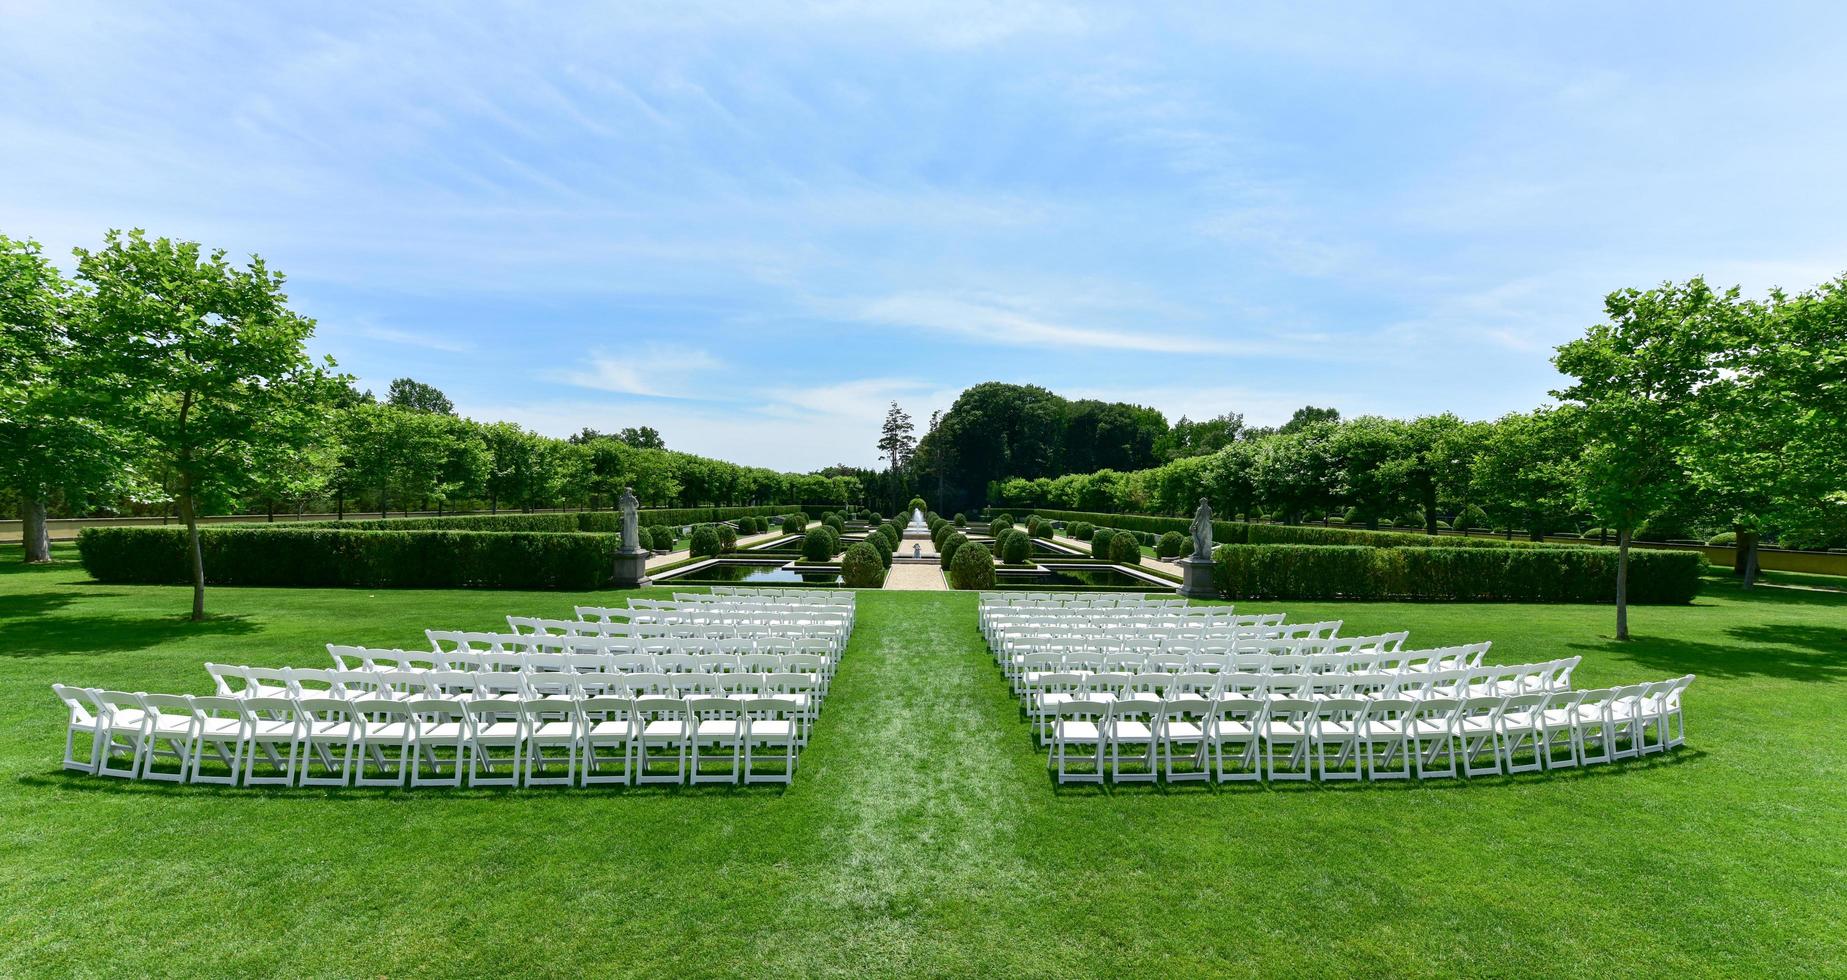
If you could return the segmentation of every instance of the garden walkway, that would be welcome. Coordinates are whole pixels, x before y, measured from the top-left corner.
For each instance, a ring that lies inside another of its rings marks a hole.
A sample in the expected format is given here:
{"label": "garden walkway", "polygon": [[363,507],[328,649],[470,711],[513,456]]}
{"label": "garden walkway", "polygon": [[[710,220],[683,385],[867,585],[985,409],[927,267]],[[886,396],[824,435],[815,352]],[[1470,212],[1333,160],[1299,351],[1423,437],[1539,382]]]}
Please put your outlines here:
{"label": "garden walkway", "polygon": [[887,590],[932,591],[946,591],[948,587],[940,566],[935,563],[895,562],[888,572],[883,588]]}

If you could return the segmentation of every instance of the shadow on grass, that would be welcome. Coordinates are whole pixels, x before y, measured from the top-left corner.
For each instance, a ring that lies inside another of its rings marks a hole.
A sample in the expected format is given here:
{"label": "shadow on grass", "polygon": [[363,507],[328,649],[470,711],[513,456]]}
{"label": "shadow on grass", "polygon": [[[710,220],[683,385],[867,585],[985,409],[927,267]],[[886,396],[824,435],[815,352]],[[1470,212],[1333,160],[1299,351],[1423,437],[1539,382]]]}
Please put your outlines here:
{"label": "shadow on grass", "polygon": [[1726,631],[1740,640],[1738,644],[1720,644],[1643,636],[1624,643],[1570,643],[1567,648],[1591,654],[1619,656],[1662,675],[1658,679],[1690,673],[1715,678],[1767,677],[1804,682],[1835,682],[1847,677],[1847,631],[1794,625],[1734,627]]}
{"label": "shadow on grass", "polygon": [[1657,753],[1638,759],[1621,759],[1613,762],[1528,773],[1467,777],[1443,777],[1382,780],[1233,781],[1221,783],[1211,780],[1176,783],[1156,782],[1058,784],[1055,773],[1047,772],[1046,778],[1056,796],[1074,798],[1094,796],[1123,797],[1240,794],[1274,794],[1439,791],[1460,792],[1477,786],[1483,789],[1586,779],[1611,779],[1697,764],[1709,754],[1703,750],[1685,745],[1665,753]]}
{"label": "shadow on grass", "polygon": [[183,798],[252,798],[334,802],[380,799],[427,798],[453,800],[502,800],[511,801],[618,796],[630,798],[664,798],[669,797],[757,799],[783,797],[792,787],[778,783],[677,785],[599,785],[588,787],[546,786],[524,787],[336,787],[228,786],[212,784],[186,784],[113,778],[58,768],[20,776],[15,780],[19,786],[120,796],[142,795]]}
{"label": "shadow on grass", "polygon": [[23,595],[0,595],[0,657],[20,657],[107,652],[143,649],[174,640],[204,636],[236,636],[258,632],[261,627],[244,616],[212,616],[198,623],[182,616],[150,618],[88,615],[50,615],[80,600],[95,598],[103,594],[91,592],[43,592]]}

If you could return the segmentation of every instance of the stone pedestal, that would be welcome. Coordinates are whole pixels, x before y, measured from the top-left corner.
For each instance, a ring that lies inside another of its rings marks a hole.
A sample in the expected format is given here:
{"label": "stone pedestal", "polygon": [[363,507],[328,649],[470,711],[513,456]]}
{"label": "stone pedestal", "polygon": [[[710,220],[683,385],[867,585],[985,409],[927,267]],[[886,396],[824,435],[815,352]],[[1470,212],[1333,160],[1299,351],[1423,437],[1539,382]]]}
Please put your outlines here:
{"label": "stone pedestal", "polygon": [[652,553],[645,550],[619,551],[614,560],[613,586],[617,588],[640,588],[649,586],[651,582],[647,574],[646,564]]}
{"label": "stone pedestal", "polygon": [[1219,595],[1213,579],[1214,562],[1209,559],[1202,559],[1190,556],[1177,561],[1183,572],[1183,582],[1178,591],[1179,595],[1189,598],[1216,599]]}

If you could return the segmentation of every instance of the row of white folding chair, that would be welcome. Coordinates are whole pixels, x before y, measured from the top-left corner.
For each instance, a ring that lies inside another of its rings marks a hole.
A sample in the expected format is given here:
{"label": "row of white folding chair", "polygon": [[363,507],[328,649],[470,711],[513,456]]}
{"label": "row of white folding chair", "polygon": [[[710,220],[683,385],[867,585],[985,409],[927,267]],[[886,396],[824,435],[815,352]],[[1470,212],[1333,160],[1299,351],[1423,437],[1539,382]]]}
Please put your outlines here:
{"label": "row of white folding chair", "polygon": [[1017,682],[1022,673],[1046,668],[1054,657],[1059,669],[1097,670],[1130,669],[1128,665],[1140,660],[1144,670],[1197,670],[1265,674],[1418,673],[1479,666],[1491,645],[1484,643],[1395,653],[1315,654],[1212,653],[1181,647],[1152,650],[1140,649],[1100,654],[1089,649],[1068,650],[1048,649],[1013,657],[1009,676]]}
{"label": "row of white folding chair", "polygon": [[[776,636],[847,636],[849,631],[837,624],[801,624],[777,626],[742,624],[718,625],[636,623],[554,619],[542,617],[508,616],[509,631],[506,635],[521,637],[536,637],[539,641],[554,639],[609,637],[614,638],[722,638]],[[471,631],[441,631],[447,633],[475,634]]]}
{"label": "row of white folding chair", "polygon": [[1056,703],[1070,699],[1111,700],[1147,697],[1196,696],[1211,700],[1228,697],[1267,699],[1287,698],[1304,700],[1457,697],[1503,696],[1569,690],[1571,670],[1576,666],[1577,657],[1557,661],[1413,674],[1276,675],[1197,672],[1085,672],[1058,670],[1029,675],[1019,692],[1030,716],[1042,720]]}
{"label": "row of white folding chair", "polygon": [[[330,786],[462,785],[464,771],[471,786],[578,785],[639,782],[790,782],[800,746],[800,705],[784,697],[694,698],[601,696],[572,702],[510,698],[462,702],[436,699],[406,701],[279,697],[239,699],[53,687],[69,710],[65,767],[113,777],[221,784]],[[756,772],[758,758],[778,764],[778,771]],[[207,750],[224,771],[206,771]],[[89,740],[89,759],[78,756],[80,738]],[[708,771],[713,761],[728,765],[721,773]],[[672,763],[671,771],[656,772],[657,763]],[[170,759],[173,769],[155,768]]]}
{"label": "row of white folding chair", "polygon": [[453,656],[466,653],[588,654],[597,653],[629,654],[644,653],[767,653],[812,652],[836,659],[845,646],[844,636],[828,631],[807,631],[797,635],[710,637],[661,636],[642,638],[580,636],[570,637],[426,630],[433,653],[439,656]]}
{"label": "row of white folding chair", "polygon": [[[1479,776],[1573,767],[1665,751],[1684,742],[1684,715],[1680,696],[1693,677],[1607,689],[1461,698],[1323,700],[1178,697],[1173,699],[1073,700],[1059,703],[1049,716],[1049,764],[1061,782],[1152,779],[1287,780]],[[1072,771],[1072,760],[1092,762],[1088,770]]]}
{"label": "row of white folding chair", "polygon": [[983,637],[991,644],[999,637],[1011,633],[1039,630],[1062,632],[1109,632],[1128,633],[1140,630],[1202,631],[1283,625],[1285,615],[1281,613],[1215,616],[1207,617],[1185,617],[1162,614],[1133,613],[1112,617],[1088,616],[1059,617],[1040,614],[995,616],[982,625]]}
{"label": "row of white folding chair", "polygon": [[1058,624],[1001,630],[993,644],[1000,651],[1027,640],[1086,639],[1114,642],[1161,642],[1181,640],[1233,642],[1254,641],[1324,640],[1338,635],[1342,621],[1325,621],[1314,623],[1254,626],[1181,628],[1177,627],[1141,627],[1117,629],[1093,629]]}
{"label": "row of white folding chair", "polygon": [[630,599],[626,610],[614,610],[609,607],[574,607],[579,618],[591,618],[586,611],[600,619],[623,616],[631,621],[644,621],[664,615],[753,615],[757,614],[845,621],[853,611],[845,607],[801,601],[787,601],[734,597],[704,597],[695,599],[672,600]]}
{"label": "row of white folding chair", "polygon": [[1038,592],[982,592],[978,594],[978,603],[984,607],[1061,606],[1081,602],[1093,603],[1106,602],[1135,606],[1183,608],[1189,606],[1186,599],[1180,598],[1104,592],[1080,592],[1060,593]]}
{"label": "row of white folding chair", "polygon": [[217,696],[238,698],[265,697],[404,700],[425,699],[470,700],[509,698],[578,700],[604,695],[689,697],[696,696],[743,698],[775,695],[801,703],[810,723],[817,717],[828,692],[823,678],[806,672],[708,674],[645,672],[598,674],[476,673],[461,671],[333,671],[310,668],[265,668],[207,663]]}
{"label": "row of white folding chair", "polygon": [[738,611],[712,612],[696,611],[679,611],[637,612],[630,622],[641,625],[656,624],[673,626],[730,627],[740,629],[768,629],[815,626],[837,630],[844,634],[848,632],[850,624],[844,615],[823,613],[811,614],[796,614],[784,612],[760,612]]}
{"label": "row of white folding chair", "polygon": [[1203,636],[1179,631],[1154,633],[1148,632],[1122,633],[1103,631],[1023,631],[1002,636],[993,648],[997,661],[1003,663],[1023,652],[1046,649],[1087,650],[1102,652],[1147,652],[1177,650],[1208,653],[1238,653],[1295,654],[1310,648],[1293,638],[1269,636],[1266,629],[1241,628],[1236,630],[1206,631]]}
{"label": "row of white folding chair", "polygon": [[764,654],[753,653],[669,654],[451,654],[439,660],[428,652],[327,645],[338,670],[436,670],[586,673],[650,671],[673,672],[806,672],[831,677],[835,666],[829,657],[819,653]]}
{"label": "row of white folding chair", "polygon": [[747,597],[728,595],[710,595],[691,593],[673,593],[673,601],[684,606],[701,604],[722,605],[740,602],[752,602],[759,606],[768,605],[773,607],[812,608],[843,614],[850,629],[855,613],[851,590],[841,590],[836,594],[847,596],[847,601],[833,601],[827,598],[806,595],[796,596],[769,594]]}

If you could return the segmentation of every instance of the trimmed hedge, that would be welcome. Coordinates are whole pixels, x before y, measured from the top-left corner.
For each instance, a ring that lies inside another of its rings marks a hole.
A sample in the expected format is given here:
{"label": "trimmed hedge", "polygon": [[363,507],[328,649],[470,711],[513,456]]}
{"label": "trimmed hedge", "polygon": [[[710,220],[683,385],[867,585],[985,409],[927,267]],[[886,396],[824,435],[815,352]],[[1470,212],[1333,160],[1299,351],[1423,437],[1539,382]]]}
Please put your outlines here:
{"label": "trimmed hedge", "polygon": [[992,556],[988,549],[980,543],[970,542],[959,548],[949,566],[948,577],[951,587],[960,590],[992,589],[995,579],[995,568]]}
{"label": "trimmed hedge", "polygon": [[[1259,545],[1268,544],[1292,544],[1326,546],[1360,546],[1380,548],[1414,547],[1421,548],[1577,548],[1581,545],[1526,541],[1427,535],[1420,532],[1411,533],[1300,525],[1258,524],[1216,520],[1212,522],[1215,544]],[[1091,521],[1117,529],[1156,534],[1173,531],[1190,536],[1190,520],[1182,518],[1065,511],[1039,511],[1044,514],[1068,521]]]}
{"label": "trimmed hedge", "polygon": [[1177,557],[1187,550],[1189,545],[1187,537],[1176,531],[1169,531],[1161,535],[1156,546],[1157,556],[1164,559]]}
{"label": "trimmed hedge", "polygon": [[[1214,584],[1230,599],[1299,599],[1499,601],[1522,602],[1614,602],[1618,551],[1607,548],[1489,549],[1471,548],[1377,548],[1344,546],[1264,545],[1223,545],[1215,550]],[[1638,604],[1685,604],[1696,596],[1706,561],[1698,552],[1652,551],[1630,552],[1629,601]]]}
{"label": "trimmed hedge", "polygon": [[833,558],[838,538],[825,526],[816,526],[806,532],[801,544],[801,553],[804,560],[815,562],[826,562]]}
{"label": "trimmed hedge", "polygon": [[875,547],[859,541],[848,548],[841,561],[841,572],[844,585],[853,588],[878,588],[882,586],[888,566],[880,558]]}
{"label": "trimmed hedge", "polygon": [[[200,529],[206,580],[211,585],[283,587],[592,589],[610,586],[619,538],[615,535],[573,533],[398,530],[372,531],[315,528],[219,526]],[[184,527],[85,528],[77,545],[85,568],[97,580],[110,583],[185,584],[191,577]]]}
{"label": "trimmed hedge", "polygon": [[950,534],[939,547],[940,563],[942,568],[946,569],[950,567],[955,552],[962,546],[969,542],[968,536],[959,532]]}
{"label": "trimmed hedge", "polygon": [[1009,564],[1024,564],[1030,559],[1032,550],[1031,540],[1027,534],[1017,529],[1009,529],[1003,533],[996,543],[1002,562]]}
{"label": "trimmed hedge", "polygon": [[[291,528],[408,531],[414,530],[620,533],[620,514],[615,511],[589,511],[572,513],[469,515],[434,517],[291,522]],[[638,521],[642,526],[663,525],[678,527],[781,512],[782,506],[639,509]]]}
{"label": "trimmed hedge", "polygon": [[1141,542],[1129,534],[1116,534],[1110,543],[1109,552],[1109,559],[1119,563],[1139,565],[1142,558]]}
{"label": "trimmed hedge", "polygon": [[677,533],[674,529],[666,525],[655,525],[646,529],[646,540],[652,550],[671,551],[677,542]]}
{"label": "trimmed hedge", "polygon": [[1092,557],[1106,560],[1110,559],[1112,542],[1118,533],[1109,527],[1098,527],[1093,529],[1090,540]]}
{"label": "trimmed hedge", "polygon": [[722,542],[717,531],[710,525],[702,525],[694,530],[690,538],[689,550],[692,557],[705,557],[718,555],[722,548]]}

